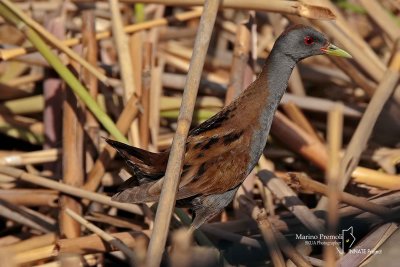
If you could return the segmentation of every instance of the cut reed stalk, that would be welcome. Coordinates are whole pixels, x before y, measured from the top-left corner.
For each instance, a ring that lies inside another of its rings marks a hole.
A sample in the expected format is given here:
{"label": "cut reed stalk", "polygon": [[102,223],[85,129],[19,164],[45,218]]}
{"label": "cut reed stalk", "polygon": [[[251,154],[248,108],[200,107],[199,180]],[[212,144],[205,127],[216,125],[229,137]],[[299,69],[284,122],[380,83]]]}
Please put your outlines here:
{"label": "cut reed stalk", "polygon": [[36,207],[40,206],[51,207],[57,207],[58,196],[58,192],[53,190],[39,189],[23,189],[17,188],[19,189],[14,189],[10,190],[0,189],[0,198],[15,205],[30,207]]}
{"label": "cut reed stalk", "polygon": [[384,105],[391,95],[397,86],[400,77],[399,72],[400,52],[398,52],[392,62],[392,64],[385,73],[384,77],[375,92],[362,118],[355,131],[343,157],[340,166],[341,166],[339,186],[343,190],[349,180],[351,175],[358,165],[362,151],[363,151],[372,132],[373,128]]}
{"label": "cut reed stalk", "polygon": [[73,211],[67,208],[65,211],[66,213],[83,226],[87,228],[99,236],[103,240],[109,243],[110,245],[115,247],[124,253],[129,259],[130,265],[132,266],[136,266],[135,263],[136,257],[133,251],[125,244],[122,241],[107,233],[100,228],[91,223]]}
{"label": "cut reed stalk", "polygon": [[[386,207],[379,205],[373,203],[368,201],[364,198],[355,196],[351,194],[343,192],[339,192],[338,195],[338,200],[345,203],[363,210],[369,212],[376,214],[380,216],[387,217],[391,215],[392,213],[390,209]],[[328,194],[328,190],[327,186],[323,184],[313,180],[304,174],[290,174],[291,181],[294,185],[299,186],[303,189],[318,193],[327,196]]]}
{"label": "cut reed stalk", "polygon": [[141,101],[143,109],[142,117],[141,115],[140,120],[140,129],[141,143],[143,148],[148,149],[150,138],[150,127],[149,129],[150,121],[150,92],[151,88],[152,58],[152,51],[153,47],[151,43],[147,42],[143,44],[144,46],[143,68],[141,77],[142,83],[141,81],[142,87],[142,96]]}
{"label": "cut reed stalk", "polygon": [[[184,12],[170,17],[157,19],[152,21],[150,21],[129,25],[124,27],[124,32],[128,34],[143,30],[150,29],[156,27],[167,25],[172,21],[184,22],[191,19],[198,18],[201,14],[201,10],[194,10],[192,11]],[[4,60],[9,60],[15,57],[19,56],[24,55],[32,51],[32,47],[28,48],[24,48],[20,48],[6,49],[0,49],[0,57]],[[82,38],[73,38],[62,41],[64,45],[69,46],[73,46],[78,44],[82,42]],[[112,37],[111,36],[111,31],[105,31],[103,32],[96,33],[95,40],[100,40]]]}
{"label": "cut reed stalk", "polygon": [[[222,4],[221,3],[221,8],[244,9],[268,12],[276,12],[286,14],[290,14],[294,15],[301,16],[313,19],[326,19],[330,20],[335,18],[335,17],[331,10],[327,8],[324,8],[319,6],[303,4],[304,3],[289,1],[275,1],[261,2],[257,0],[249,0],[245,2],[241,2],[234,0],[224,0]],[[167,5],[190,6],[202,6],[207,0],[188,0],[184,1],[176,0],[123,0],[124,2],[131,3],[141,2],[144,3],[157,3]]]}
{"label": "cut reed stalk", "polygon": [[19,169],[14,168],[10,167],[0,167],[0,173],[4,175],[9,176],[31,183],[52,189],[77,197],[86,199],[123,210],[136,214],[143,215],[143,213],[137,205],[112,201],[110,197],[81,189],[73,186],[67,185],[47,179],[37,175],[27,173]]}
{"label": "cut reed stalk", "polygon": [[[109,0],[110,10],[112,17],[112,28],[113,38],[116,45],[119,65],[120,69],[122,84],[124,92],[124,102],[126,103],[132,97],[138,97],[138,90],[135,86],[134,74],[133,69],[131,53],[130,52],[128,38],[123,30],[123,26],[119,6],[119,0]],[[136,123],[132,123],[130,127],[129,138],[134,146],[140,146],[139,139],[138,130],[138,126]]]}
{"label": "cut reed stalk", "polygon": [[5,0],[1,2],[5,6],[17,16],[20,20],[18,24],[20,28],[24,28],[23,27],[22,23],[29,27],[33,29],[38,33],[56,48],[68,55],[72,59],[79,63],[83,67],[89,71],[101,81],[106,84],[108,84],[108,78],[102,73],[94,66],[89,63],[81,57],[57,38],[49,32],[38,23],[34,20],[28,16],[9,0]]}
{"label": "cut reed stalk", "polygon": [[234,46],[232,65],[230,72],[230,77],[226,95],[225,100],[225,105],[227,105],[237,97],[241,93],[244,88],[244,78],[246,71],[246,67],[248,62],[250,49],[250,30],[244,23],[240,23],[237,25],[236,36]]}
{"label": "cut reed stalk", "polygon": [[[78,100],[71,90],[64,90],[63,113],[63,165],[63,183],[69,185],[76,187],[81,187],[84,181],[84,160],[83,156],[84,142],[84,132],[82,126],[84,122],[82,121],[83,115],[83,111],[79,105]],[[60,233],[68,238],[74,238],[80,236],[81,232],[81,228],[80,225],[64,212],[66,209],[70,209],[77,213],[81,213],[81,207],[79,201],[67,195],[61,195],[59,200],[60,210],[59,216],[60,228]]]}
{"label": "cut reed stalk", "polygon": [[[338,187],[340,164],[340,153],[342,145],[343,112],[342,104],[338,104],[329,114],[328,121],[328,134],[327,138],[328,146],[328,154],[329,156],[328,167],[326,171],[326,182],[328,187],[326,208],[328,213],[327,216],[327,235],[332,236],[336,236],[338,231],[339,215],[338,216],[339,202],[338,192],[340,192],[340,188]],[[336,262],[337,246],[324,246],[324,259],[326,266],[332,267],[336,266]],[[322,208],[321,199],[317,208]],[[336,240],[334,239],[329,241],[333,242]]]}
{"label": "cut reed stalk", "polygon": [[170,220],[175,202],[175,197],[178,186],[187,135],[189,130],[192,118],[202,70],[219,6],[220,1],[206,1],[204,8],[195,42],[193,55],[191,62],[185,87],[183,97],[176,133],[171,147],[171,151],[166,170],[165,176],[155,220],[154,230],[151,237],[147,257],[147,266],[152,267],[160,266],[162,253],[163,253],[168,231]]}

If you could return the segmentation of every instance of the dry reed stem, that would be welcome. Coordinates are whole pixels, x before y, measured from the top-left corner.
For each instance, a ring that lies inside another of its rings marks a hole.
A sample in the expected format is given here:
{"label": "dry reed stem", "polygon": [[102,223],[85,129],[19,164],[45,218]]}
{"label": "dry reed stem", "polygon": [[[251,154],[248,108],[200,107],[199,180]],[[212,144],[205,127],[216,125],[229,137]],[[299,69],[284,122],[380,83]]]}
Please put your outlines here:
{"label": "dry reed stem", "polygon": [[37,96],[31,96],[19,99],[15,99],[3,102],[0,106],[1,108],[2,109],[12,113],[15,115],[19,115],[23,114],[34,113],[42,111],[44,106],[44,101],[43,96],[39,95],[35,95]]}
{"label": "dry reed stem", "polygon": [[39,231],[43,233],[48,233],[54,231],[54,225],[52,225],[43,220],[43,219],[36,216],[28,213],[18,206],[15,205],[4,200],[0,200],[0,216],[16,222],[18,223]]}
{"label": "dry reed stem", "polygon": [[131,266],[135,266],[135,259],[136,257],[132,250],[125,244],[119,239],[118,239],[111,235],[105,232],[100,228],[91,223],[73,211],[67,208],[65,211],[66,213],[83,226],[87,228],[99,236],[105,241],[107,242],[121,251],[129,258]]}
{"label": "dry reed stem", "polygon": [[13,154],[1,157],[0,158],[0,165],[13,166],[21,166],[31,164],[37,164],[51,162],[56,161],[60,158],[61,154],[61,150],[59,149],[47,149],[45,150],[34,151],[30,152]]}
{"label": "dry reed stem", "polygon": [[[269,1],[247,0],[246,2],[242,2],[234,0],[224,0],[221,5],[221,8],[246,9],[252,10],[269,12],[273,12],[296,15],[305,17],[313,19],[334,19],[335,17],[331,10],[329,9],[318,6],[304,4],[299,2],[287,1]],[[124,0],[124,2],[131,3],[141,2],[142,3],[157,3],[167,5],[189,6],[202,5],[207,1],[203,0],[187,0],[183,1],[177,0]]]}
{"label": "dry reed stem", "polygon": [[[312,252],[313,249],[311,245],[309,245],[304,242],[299,240],[296,245],[295,247],[296,251],[303,255],[306,260],[308,260],[314,267],[314,265],[309,256]],[[288,267],[296,267],[296,266],[291,260],[287,260],[286,265]]]}
{"label": "dry reed stem", "polygon": [[220,1],[212,1],[206,1],[204,8],[194,46],[194,52],[191,61],[183,96],[182,104],[179,115],[176,133],[171,147],[171,151],[167,166],[163,185],[156,214],[154,227],[149,246],[147,257],[147,267],[159,267],[162,255],[166,241],[169,225],[175,202],[175,197],[179,181],[180,172],[182,167],[182,162],[185,150],[185,145],[193,114],[194,107],[201,75],[204,63]]}
{"label": "dry reed stem", "polygon": [[150,138],[150,127],[149,129],[150,121],[150,96],[151,84],[152,62],[152,51],[153,47],[151,43],[147,42],[144,45],[143,69],[141,70],[142,90],[142,94],[141,101],[143,109],[142,117],[141,115],[140,120],[140,134],[141,138],[140,138],[143,149],[148,149]]}
{"label": "dry reed stem", "polygon": [[[59,256],[60,253],[57,252],[57,247],[54,245],[46,245],[48,246],[43,246],[30,250],[18,253],[14,255],[14,259],[19,265],[17,266],[24,265],[30,266],[41,267],[60,267],[60,263],[59,261],[36,265],[32,265],[32,262],[37,261],[45,260],[54,257]],[[95,266],[99,263],[94,256],[90,254],[82,256],[85,261],[86,266]],[[64,239],[69,241],[70,240],[79,241],[79,239]],[[98,239],[104,247],[104,242],[99,238]],[[94,245],[98,245],[95,242]],[[30,265],[26,264],[31,263]],[[78,265],[74,265],[74,267]]]}
{"label": "dry reed stem", "polygon": [[321,138],[316,132],[312,125],[306,117],[298,107],[297,105],[296,105],[292,102],[287,102],[289,103],[282,104],[282,106],[285,112],[291,120],[314,138],[318,140],[322,141]]}
{"label": "dry reed stem", "polygon": [[0,189],[0,198],[15,205],[30,207],[46,206],[49,207],[57,207],[58,193],[57,191],[44,189],[22,189],[18,188],[16,189],[8,190]]}
{"label": "dry reed stem", "polygon": [[[2,90],[2,94],[0,97],[0,99],[1,101],[13,99],[21,97],[25,97],[33,93],[33,88],[31,87],[32,83],[27,84],[29,85],[24,86],[24,85],[19,88],[18,88],[15,86],[11,86],[5,83],[0,82],[0,90]],[[25,88],[26,86],[26,90]]]}
{"label": "dry reed stem", "polygon": [[43,123],[35,119],[23,116],[11,114],[8,114],[8,112],[4,112],[4,113],[0,111],[0,124],[3,128],[8,126],[11,128],[24,129],[29,131],[37,135],[43,135],[44,131],[44,127]]}
{"label": "dry reed stem", "polygon": [[156,150],[159,146],[160,119],[160,100],[162,93],[163,88],[162,83],[162,74],[164,70],[165,64],[164,60],[161,59],[158,66],[154,66],[152,69],[151,76],[150,101],[150,109],[149,113],[150,117],[150,134],[153,146]]}
{"label": "dry reed stem", "polygon": [[[161,79],[163,86],[173,89],[181,91],[183,91],[184,85],[185,84],[186,76],[185,75],[166,72],[164,74],[163,72]],[[204,79],[203,78],[200,82],[200,89],[199,87],[200,92],[204,93],[208,95],[213,96],[224,97],[226,92],[225,86],[220,84],[214,83],[208,80]],[[223,106],[222,104],[221,107]]]}
{"label": "dry reed stem", "polygon": [[[116,150],[111,147],[112,146],[107,145],[100,153],[99,157],[94,164],[87,177],[88,177],[86,182],[83,187],[86,190],[91,191],[95,191],[99,185],[103,176],[105,172],[106,167],[108,163],[116,154]],[[124,135],[128,132],[129,126],[136,117],[138,113],[138,99],[133,95],[126,104],[116,123],[117,129]]]}
{"label": "dry reed stem", "polygon": [[[166,62],[168,64],[184,72],[188,72],[190,68],[189,61],[189,59],[182,58],[166,52],[160,52],[160,57],[162,57]],[[226,77],[216,73],[204,70],[202,76],[203,77],[210,81],[215,83],[226,84],[228,83]]]}
{"label": "dry reed stem", "polygon": [[191,248],[192,237],[188,232],[187,230],[183,229],[179,229],[172,233],[171,256],[171,266],[178,266],[187,267],[191,266],[191,262],[193,265],[193,260],[194,256],[193,251]]}
{"label": "dry reed stem", "polygon": [[[60,4],[51,0],[47,0],[49,1],[31,2],[33,3],[21,2],[17,2],[16,4],[19,8],[23,10],[34,11],[41,11],[45,12],[58,10],[60,8]],[[76,10],[76,7],[71,3],[67,3],[65,7],[68,11],[72,11]]]}
{"label": "dry reed stem", "polygon": [[46,234],[32,237],[24,240],[15,244],[9,245],[2,248],[10,253],[14,253],[13,254],[27,251],[45,246],[47,246],[55,243],[56,239],[56,234],[54,233],[50,233]]}
{"label": "dry reed stem", "polygon": [[[376,214],[380,216],[386,217],[391,215],[392,213],[390,209],[381,205],[378,205],[368,201],[364,198],[355,196],[345,192],[338,192],[338,200],[345,203],[358,208],[362,210]],[[304,174],[300,174],[290,173],[291,182],[295,187],[299,186],[303,189],[312,191],[327,196],[329,190],[327,186],[323,184],[313,180]]]}
{"label": "dry reed stem", "polygon": [[206,247],[192,246],[192,236],[188,233],[187,229],[182,228],[172,233],[170,260],[171,266],[181,267],[202,266],[215,266],[219,264],[225,266],[227,262],[221,263],[220,255],[219,251],[215,248],[211,247]]}
{"label": "dry reed stem", "polygon": [[137,205],[112,201],[110,197],[84,190],[73,186],[67,185],[44,178],[40,176],[27,173],[19,169],[14,168],[10,167],[0,167],[0,173],[9,176],[31,183],[38,185],[56,190],[73,196],[86,199],[123,210],[136,214],[143,215],[143,213]]}
{"label": "dry reed stem", "polygon": [[394,41],[400,37],[400,29],[393,18],[391,17],[390,16],[388,11],[384,9],[380,3],[378,1],[374,0],[360,0],[361,5],[365,8],[368,14],[390,38],[393,42]]}
{"label": "dry reed stem", "polygon": [[284,115],[278,111],[275,115],[271,128],[271,132],[276,138],[280,140],[292,150],[300,154],[312,162],[321,169],[325,169],[328,160],[327,155],[326,148],[319,141],[308,134],[298,126],[291,121]]}
{"label": "dry reed stem", "polygon": [[268,245],[268,248],[270,253],[271,259],[275,267],[276,266],[286,266],[285,262],[283,258],[281,250],[280,251],[279,246],[275,237],[273,228],[271,224],[268,219],[265,209],[258,209],[256,206],[253,211],[254,217],[256,218],[254,218],[257,222],[260,230],[262,234],[263,238]]}
{"label": "dry reed stem", "polygon": [[280,231],[275,231],[274,233],[282,252],[297,266],[300,267],[310,267],[312,266],[308,260],[294,248],[291,244],[283,235]]}
{"label": "dry reed stem", "polygon": [[208,224],[201,226],[201,230],[209,235],[211,235],[220,239],[231,241],[231,242],[251,247],[258,249],[262,249],[262,244],[256,239],[234,233],[228,230],[225,230],[220,228],[214,227]]}
{"label": "dry reed stem", "polygon": [[[58,49],[66,54],[72,59],[79,63],[83,67],[89,71],[101,81],[106,84],[108,84],[108,78],[103,74],[94,66],[89,63],[72,50],[61,41],[49,32],[38,23],[25,14],[16,6],[10,0],[5,0],[1,2],[23,21],[27,25],[36,31],[51,44]],[[19,25],[20,29],[24,27],[23,25]]]}
{"label": "dry reed stem", "polygon": [[[184,12],[170,17],[157,19],[152,21],[150,21],[129,25],[124,27],[124,33],[133,33],[137,31],[149,29],[156,27],[167,25],[171,21],[177,21],[181,22],[196,18],[201,15],[201,10],[194,10],[192,11]],[[20,48],[6,49],[0,49],[0,58],[4,60],[9,60],[15,57],[23,55],[29,53],[28,48],[24,48]],[[62,41],[63,44],[70,47],[78,44],[82,41],[81,38],[73,38]],[[105,39],[111,37],[111,31],[105,31],[104,32],[100,32],[96,34],[96,40],[100,40]],[[32,50],[31,46],[29,49]]]}
{"label": "dry reed stem", "polygon": [[283,205],[290,211],[313,233],[320,233],[324,232],[324,227],[322,223],[304,203],[300,200],[295,192],[282,180],[269,171],[263,170],[257,174],[263,183],[278,199],[282,201]]}
{"label": "dry reed stem", "polygon": [[[82,35],[83,55],[86,60],[95,67],[97,64],[97,55],[98,53],[95,28],[95,15],[93,10],[86,10],[82,12]],[[85,115],[86,118],[85,123],[87,128],[86,131],[89,137],[92,141],[96,148],[99,144],[99,124],[97,120],[89,110],[86,110]],[[83,77],[86,87],[87,87],[92,98],[96,100],[98,96],[98,81],[95,76],[90,74],[85,68],[83,71]]]}
{"label": "dry reed stem", "polygon": [[[38,73],[31,73],[27,75],[20,76],[11,80],[5,82],[5,84],[11,87],[18,87],[23,85],[33,83],[41,80],[45,77],[44,76],[42,72]],[[14,90],[17,88],[13,88]]]}
{"label": "dry reed stem", "polygon": [[398,72],[400,69],[396,58],[386,72],[381,82],[375,92],[367,108],[364,113],[362,118],[347,148],[340,165],[341,166],[339,186],[343,190],[349,180],[351,175],[358,165],[361,154],[364,149],[371,134],[376,121],[384,105],[391,95],[398,83],[400,76]]}
{"label": "dry reed stem", "polygon": [[[368,198],[368,202],[370,202],[381,206],[388,206],[395,207],[399,205],[400,195],[400,191],[392,191],[394,192],[389,191],[389,192],[380,195],[376,195],[372,197]],[[343,217],[354,217],[358,215],[363,214],[367,215],[371,217],[375,215],[364,212],[364,211],[356,207],[350,206],[347,206],[340,208],[340,216]],[[394,211],[397,209],[393,209]]]}
{"label": "dry reed stem", "polygon": [[[116,44],[116,48],[118,57],[118,63],[120,67],[120,71],[124,93],[124,98],[125,104],[132,97],[138,97],[138,90],[135,86],[134,74],[131,54],[130,52],[128,39],[123,29],[122,19],[121,17],[118,0],[109,0],[110,10],[112,17],[112,30],[114,42]],[[138,124],[133,122],[130,127],[130,139],[133,145],[137,147],[140,146],[139,140],[138,129]]]}
{"label": "dry reed stem", "polygon": [[246,73],[246,67],[248,62],[250,49],[250,31],[247,24],[250,24],[250,20],[246,23],[240,23],[237,25],[236,36],[234,44],[233,58],[231,67],[230,74],[229,82],[225,98],[225,105],[227,105],[235,99],[243,90],[245,88],[244,83],[244,77]]}
{"label": "dry reed stem", "polygon": [[50,258],[56,256],[56,254],[54,251],[54,245],[47,245],[49,246],[44,246],[34,249],[18,253],[13,256],[13,260],[16,262],[17,266],[21,266],[21,265],[30,263],[36,261]]}
{"label": "dry reed stem", "polygon": [[129,36],[128,35],[129,39],[128,41],[129,43],[130,55],[132,59],[132,67],[133,71],[134,79],[133,79],[135,83],[134,87],[136,90],[137,95],[140,97],[142,96],[142,71],[143,67],[142,67],[144,59],[143,58],[144,54],[143,49],[144,49],[143,45],[148,34],[144,31],[137,31],[139,32],[135,32]]}
{"label": "dry reed stem", "polygon": [[[327,235],[337,235],[339,218],[338,214],[339,202],[338,192],[341,190],[338,187],[340,164],[340,153],[342,145],[343,109],[341,104],[337,104],[329,114],[328,119],[328,130],[327,139],[329,160],[328,163],[328,167],[326,171],[326,181],[328,189],[327,196]],[[326,266],[332,267],[336,266],[336,246],[324,246],[324,259]],[[324,203],[320,201],[319,204]],[[330,240],[334,242],[336,240]]]}
{"label": "dry reed stem", "polygon": [[[62,164],[63,170],[63,183],[69,185],[76,187],[81,187],[84,181],[84,160],[83,156],[84,142],[84,134],[82,118],[83,112],[80,106],[77,98],[72,91],[67,88],[64,90],[63,113],[63,140],[62,144],[63,150]],[[59,201],[60,212],[59,217],[60,233],[68,238],[72,238],[80,236],[81,232],[80,224],[70,218],[65,212],[66,209],[70,209],[77,213],[81,213],[81,207],[79,201],[67,195],[61,195]]]}
{"label": "dry reed stem", "polygon": [[[366,43],[363,43],[364,47],[360,48],[354,40],[354,38],[352,38],[342,32],[343,29],[338,29],[334,24],[330,23],[318,22],[314,22],[314,24],[320,27],[325,33],[330,35],[342,45],[353,57],[366,72],[376,81],[380,81],[383,77],[385,67],[376,55]],[[376,64],[371,64],[373,58],[378,58]],[[372,57],[367,57],[368,51],[372,51],[369,53],[375,56]]]}
{"label": "dry reed stem", "polygon": [[[295,95],[289,93],[285,93],[281,101],[281,104],[285,104],[289,102],[293,102],[295,104],[300,108],[305,110],[321,112],[328,112],[335,105],[335,101],[327,100],[322,98],[306,96],[307,97],[299,97]],[[362,116],[361,112],[355,109],[348,106],[344,106],[344,115],[351,117],[358,118]]]}
{"label": "dry reed stem", "polygon": [[285,263],[282,257],[281,253],[284,254],[298,266],[303,266],[312,267],[304,258],[301,254],[297,252],[281,233],[277,229],[276,231],[266,217],[265,210],[261,212],[261,210],[257,207],[253,201],[245,197],[241,197],[239,201],[243,208],[257,223],[258,227],[262,234],[265,241],[267,242],[271,241],[273,243],[267,243],[270,249],[271,259],[275,260],[274,264],[278,264],[278,266],[285,266]]}
{"label": "dry reed stem", "polygon": [[[140,31],[132,34],[128,39],[129,49],[129,53],[131,58],[132,68],[132,74],[131,74],[134,84],[135,85],[131,86],[134,90],[134,94],[138,97],[139,101],[140,109],[140,115],[138,116],[138,120],[133,121],[131,127],[129,136],[133,146],[140,148],[144,148],[142,144],[141,131],[142,130],[140,125],[141,121],[141,115],[143,111],[142,97],[143,99],[142,79],[143,52],[144,47],[143,46],[146,36],[146,31]],[[135,18],[136,22],[139,22],[137,17]]]}
{"label": "dry reed stem", "polygon": [[[359,47],[357,48],[364,53],[364,58],[369,59],[365,61],[371,65],[377,65],[373,67],[380,71],[375,74],[378,76],[383,76],[383,72],[386,70],[386,66],[378,55],[374,51],[371,47],[363,38],[358,31],[353,28],[351,24],[347,21],[337,7],[329,0],[318,0],[318,5],[323,6],[330,9],[336,15],[336,19],[335,23],[322,23],[329,27],[333,26],[337,28],[342,32],[340,35],[347,38],[350,42],[349,45],[354,44],[355,47]],[[371,66],[364,66],[361,64],[361,68],[368,68]],[[335,36],[335,39],[339,38],[341,36]],[[312,2],[313,1],[307,0],[302,1]],[[342,42],[343,37],[340,43],[345,44]],[[353,55],[351,51],[349,52]],[[347,50],[347,47],[344,48]]]}
{"label": "dry reed stem", "polygon": [[[104,242],[103,243],[102,238],[95,234],[76,238],[68,239],[61,239],[57,240],[55,246],[54,250],[59,254],[70,253],[84,254],[93,253],[107,252],[112,251],[116,249],[116,247],[111,246]],[[118,240],[121,240],[124,244],[130,248],[136,247],[139,238],[147,239],[144,235],[133,232],[121,232],[111,234],[112,237]]]}
{"label": "dry reed stem", "polygon": [[[283,258],[281,249],[280,249],[274,233],[275,231],[272,226],[268,219],[267,213],[265,209],[259,209],[255,204],[248,200],[245,200],[246,204],[245,204],[248,208],[251,213],[251,217],[256,221],[265,242],[268,246],[268,250],[271,257],[272,262],[274,266],[286,266]],[[242,199],[242,204],[244,204],[244,199]]]}
{"label": "dry reed stem", "polygon": [[104,214],[97,212],[91,212],[91,216],[86,216],[84,217],[90,221],[103,223],[123,228],[128,228],[136,231],[140,231],[144,228],[134,222],[131,222],[122,217],[112,216],[105,214]]}
{"label": "dry reed stem", "polygon": [[353,180],[358,183],[364,184],[375,187],[392,190],[396,190],[400,189],[400,175],[393,175],[381,172],[381,171],[374,170],[367,168],[362,167],[358,167],[353,171],[352,176]]}
{"label": "dry reed stem", "polygon": [[365,77],[354,65],[347,61],[339,58],[338,58],[333,57],[329,59],[338,67],[346,73],[352,80],[353,81],[365,91],[367,95],[371,97],[374,93],[376,86],[373,82]]}

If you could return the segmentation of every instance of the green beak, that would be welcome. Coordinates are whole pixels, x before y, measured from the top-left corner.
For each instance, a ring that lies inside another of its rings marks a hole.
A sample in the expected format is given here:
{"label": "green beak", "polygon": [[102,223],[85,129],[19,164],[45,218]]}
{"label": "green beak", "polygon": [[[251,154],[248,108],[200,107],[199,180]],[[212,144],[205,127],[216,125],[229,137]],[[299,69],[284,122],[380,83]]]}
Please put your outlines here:
{"label": "green beak", "polygon": [[343,57],[348,58],[352,58],[352,57],[349,53],[342,49],[332,44],[328,44],[328,45],[320,49],[324,52],[324,53],[329,55]]}

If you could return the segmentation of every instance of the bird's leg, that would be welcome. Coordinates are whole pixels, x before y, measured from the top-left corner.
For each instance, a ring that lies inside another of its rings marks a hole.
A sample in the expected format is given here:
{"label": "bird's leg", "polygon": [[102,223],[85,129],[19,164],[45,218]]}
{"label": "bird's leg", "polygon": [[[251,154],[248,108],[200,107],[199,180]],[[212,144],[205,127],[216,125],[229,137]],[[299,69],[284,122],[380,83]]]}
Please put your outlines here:
{"label": "bird's leg", "polygon": [[193,205],[194,217],[193,221],[189,230],[192,231],[199,228],[202,224],[221,212],[232,200],[236,192],[239,187],[234,188],[221,194],[214,194],[205,196],[201,196],[194,199],[192,203]]}

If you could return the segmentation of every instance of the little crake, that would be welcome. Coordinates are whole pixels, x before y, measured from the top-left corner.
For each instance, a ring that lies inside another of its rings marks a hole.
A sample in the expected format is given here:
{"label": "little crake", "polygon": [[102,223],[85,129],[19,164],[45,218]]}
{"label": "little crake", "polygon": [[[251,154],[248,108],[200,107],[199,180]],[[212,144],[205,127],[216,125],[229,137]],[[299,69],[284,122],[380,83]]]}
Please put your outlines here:
{"label": "little crake", "polygon": [[[220,212],[229,204],[238,188],[257,163],[264,150],[274,114],[286,89],[289,77],[296,63],[305,58],[312,56],[325,54],[346,57],[351,57],[347,52],[331,44],[321,33],[310,27],[298,25],[288,29],[278,38],[257,79],[234,101],[208,120],[191,130],[188,136],[179,187],[176,197],[178,206],[191,207],[195,215],[191,226],[197,228],[205,222]],[[107,142],[116,149],[126,162],[132,177],[123,183],[119,191],[112,199],[119,202],[140,203],[157,201],[160,195],[169,154],[169,150],[159,153],[154,153],[143,150],[115,141],[107,139]]]}

